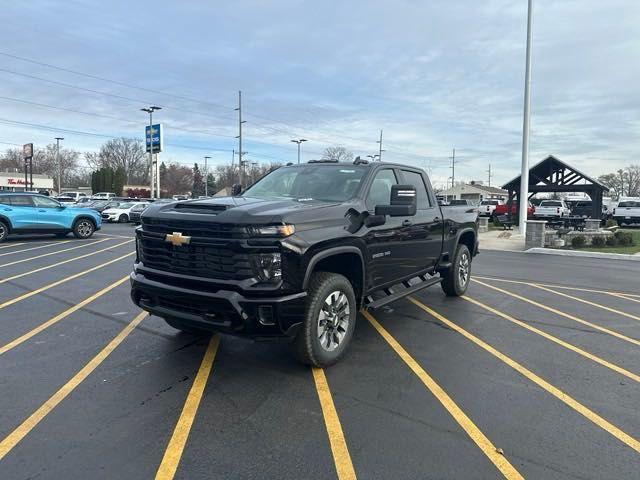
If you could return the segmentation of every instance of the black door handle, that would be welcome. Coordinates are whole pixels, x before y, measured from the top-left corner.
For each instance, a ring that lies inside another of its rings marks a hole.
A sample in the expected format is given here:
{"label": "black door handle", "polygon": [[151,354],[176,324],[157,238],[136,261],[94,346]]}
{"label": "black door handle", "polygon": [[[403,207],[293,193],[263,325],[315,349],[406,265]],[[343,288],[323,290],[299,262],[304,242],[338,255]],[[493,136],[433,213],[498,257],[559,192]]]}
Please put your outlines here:
{"label": "black door handle", "polygon": [[440,218],[436,216],[433,220],[435,222],[441,221],[440,220]]}
{"label": "black door handle", "polygon": [[407,219],[402,222],[402,226],[411,226],[413,224],[411,220]]}

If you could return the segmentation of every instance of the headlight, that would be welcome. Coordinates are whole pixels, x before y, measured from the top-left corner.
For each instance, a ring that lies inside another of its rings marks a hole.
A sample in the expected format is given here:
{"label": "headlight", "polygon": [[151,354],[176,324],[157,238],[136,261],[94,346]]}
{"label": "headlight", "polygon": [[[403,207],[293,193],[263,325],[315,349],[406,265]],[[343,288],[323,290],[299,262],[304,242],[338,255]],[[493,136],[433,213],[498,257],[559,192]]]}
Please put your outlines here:
{"label": "headlight", "polygon": [[269,253],[267,254],[256,254],[251,256],[251,262],[253,270],[258,279],[263,282],[272,282],[274,283],[280,280],[282,276],[281,265],[281,253]]}
{"label": "headlight", "polygon": [[287,237],[295,233],[295,225],[276,225],[274,226],[261,226],[251,227],[250,231],[252,235],[261,236],[272,236]]}

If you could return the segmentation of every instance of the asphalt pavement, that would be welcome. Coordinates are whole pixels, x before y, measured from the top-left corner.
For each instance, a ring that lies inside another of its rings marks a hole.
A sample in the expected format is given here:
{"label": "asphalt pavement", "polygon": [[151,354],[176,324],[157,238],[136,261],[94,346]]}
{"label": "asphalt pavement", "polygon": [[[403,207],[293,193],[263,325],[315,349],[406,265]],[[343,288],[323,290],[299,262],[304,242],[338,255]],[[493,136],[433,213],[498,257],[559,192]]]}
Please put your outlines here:
{"label": "asphalt pavement", "polygon": [[640,479],[640,264],[633,262],[488,251],[482,252],[473,263],[473,281],[465,298],[447,298],[437,286],[374,312],[360,314],[351,349],[342,362],[322,372],[296,364],[285,342],[257,342],[225,336],[199,337],[178,332],[158,318],[145,316],[130,300],[128,277],[134,255],[132,225],[107,225],[89,241],[43,237],[15,237],[0,245],[0,479],[142,479],[149,478],[212,479],[497,479]]}

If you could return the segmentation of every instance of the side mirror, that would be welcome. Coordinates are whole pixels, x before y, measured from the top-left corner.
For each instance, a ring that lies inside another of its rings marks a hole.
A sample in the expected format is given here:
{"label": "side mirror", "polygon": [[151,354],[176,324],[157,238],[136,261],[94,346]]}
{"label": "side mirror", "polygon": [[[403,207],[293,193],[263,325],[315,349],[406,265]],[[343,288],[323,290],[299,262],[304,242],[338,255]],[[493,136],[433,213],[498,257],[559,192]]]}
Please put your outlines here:
{"label": "side mirror", "polygon": [[377,205],[375,208],[375,215],[404,216],[412,216],[416,214],[417,205],[416,190],[413,185],[393,185],[391,188],[390,201],[390,205]]}
{"label": "side mirror", "polygon": [[241,194],[242,190],[242,186],[239,184],[233,184],[232,188],[231,189],[231,196],[237,196]]}

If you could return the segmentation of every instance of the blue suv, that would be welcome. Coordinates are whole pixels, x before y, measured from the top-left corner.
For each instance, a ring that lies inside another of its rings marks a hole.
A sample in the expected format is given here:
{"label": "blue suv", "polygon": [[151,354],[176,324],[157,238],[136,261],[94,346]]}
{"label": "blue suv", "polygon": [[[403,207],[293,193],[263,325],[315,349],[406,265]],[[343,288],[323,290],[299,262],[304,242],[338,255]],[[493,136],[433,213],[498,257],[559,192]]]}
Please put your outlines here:
{"label": "blue suv", "polygon": [[91,237],[95,231],[101,229],[101,218],[99,212],[84,208],[69,207],[47,196],[27,193],[0,193],[0,242],[4,241],[9,234],[20,234],[51,233],[63,237],[72,232],[76,238],[85,239]]}

